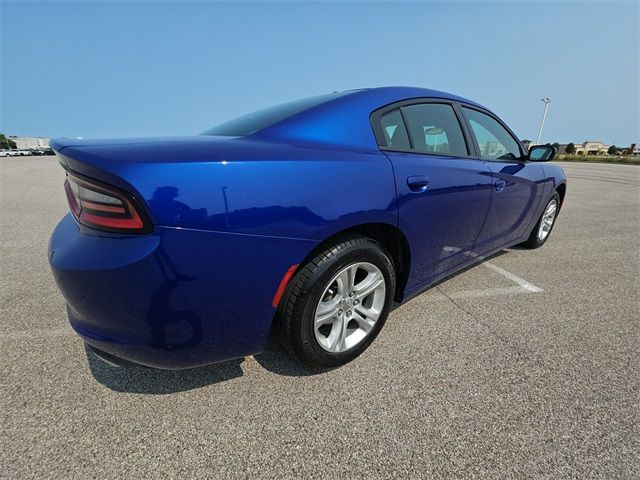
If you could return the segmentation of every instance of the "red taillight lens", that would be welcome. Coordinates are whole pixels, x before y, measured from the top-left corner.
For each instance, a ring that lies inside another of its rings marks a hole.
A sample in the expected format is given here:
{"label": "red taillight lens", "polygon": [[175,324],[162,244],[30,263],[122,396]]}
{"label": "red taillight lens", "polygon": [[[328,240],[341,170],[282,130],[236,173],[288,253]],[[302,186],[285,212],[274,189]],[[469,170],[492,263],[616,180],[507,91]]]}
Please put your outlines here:
{"label": "red taillight lens", "polygon": [[150,227],[149,223],[144,221],[140,210],[136,208],[135,201],[125,193],[71,174],[67,174],[65,189],[70,209],[79,222],[89,227],[102,230],[125,233],[146,233]]}

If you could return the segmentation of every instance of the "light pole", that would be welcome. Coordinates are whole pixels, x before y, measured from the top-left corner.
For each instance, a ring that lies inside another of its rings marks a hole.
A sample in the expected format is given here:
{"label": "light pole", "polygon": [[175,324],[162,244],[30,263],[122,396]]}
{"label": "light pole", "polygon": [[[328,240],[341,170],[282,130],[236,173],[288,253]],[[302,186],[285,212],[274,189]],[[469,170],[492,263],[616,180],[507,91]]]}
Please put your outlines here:
{"label": "light pole", "polygon": [[542,131],[547,113],[548,105],[551,101],[550,97],[545,97],[540,100],[544,103],[544,111],[537,138],[536,145],[539,145],[540,143]]}

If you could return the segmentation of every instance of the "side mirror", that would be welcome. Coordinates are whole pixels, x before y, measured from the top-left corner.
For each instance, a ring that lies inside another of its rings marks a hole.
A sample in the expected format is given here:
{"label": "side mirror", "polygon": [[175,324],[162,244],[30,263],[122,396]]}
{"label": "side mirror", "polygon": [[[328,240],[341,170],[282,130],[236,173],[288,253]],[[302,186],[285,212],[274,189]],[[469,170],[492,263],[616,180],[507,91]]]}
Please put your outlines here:
{"label": "side mirror", "polygon": [[556,149],[552,146],[546,145],[537,145],[529,148],[529,160],[535,162],[540,162],[549,161],[553,159],[556,153]]}

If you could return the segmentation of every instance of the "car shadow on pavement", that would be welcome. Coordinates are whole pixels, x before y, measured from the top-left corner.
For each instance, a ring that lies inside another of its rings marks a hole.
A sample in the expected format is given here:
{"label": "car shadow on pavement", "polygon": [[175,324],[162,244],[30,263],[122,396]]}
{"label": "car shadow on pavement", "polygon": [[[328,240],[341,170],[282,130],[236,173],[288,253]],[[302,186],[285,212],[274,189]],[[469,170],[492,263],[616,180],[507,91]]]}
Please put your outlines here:
{"label": "car shadow on pavement", "polygon": [[260,366],[269,371],[276,374],[286,376],[310,376],[325,373],[328,369],[312,369],[304,366],[290,356],[280,344],[273,332],[268,339],[263,352],[254,356],[255,360]]}
{"label": "car shadow on pavement", "polygon": [[514,245],[504,250],[505,253],[511,251],[526,250],[530,250],[530,248],[525,246],[521,244],[516,244],[518,245]]}
{"label": "car shadow on pavement", "polygon": [[[154,394],[158,395],[175,393],[212,385],[243,376],[244,372],[241,366],[245,359],[241,358],[197,368],[173,371],[134,366],[120,367],[113,366],[101,359],[89,349],[85,350],[91,372],[95,379],[100,383],[114,391],[131,393]],[[280,344],[272,331],[262,352],[253,357],[261,367],[274,374],[285,376],[310,376],[326,373],[328,369],[313,369],[303,366],[289,355]],[[475,267],[480,264],[475,264],[469,266],[453,275],[431,285],[427,290],[435,287]],[[496,258],[507,253],[511,250],[517,250],[521,248],[517,246],[496,253],[484,259],[480,263]]]}
{"label": "car shadow on pavement", "polygon": [[90,370],[95,379],[100,383],[110,389],[119,392],[163,395],[180,392],[216,384],[243,376],[242,366],[243,358],[233,360],[208,366],[184,370],[163,370],[134,366],[121,367],[113,366],[101,359],[90,350],[85,349]]}
{"label": "car shadow on pavement", "polygon": [[[182,370],[162,370],[138,366],[117,367],[104,361],[88,348],[84,348],[91,373],[97,381],[111,390],[119,392],[160,395],[176,393],[221,383],[232,379],[241,377],[243,373],[242,364],[246,358],[235,359],[202,367]],[[263,352],[254,356],[257,363],[263,368],[275,374],[287,376],[308,376],[322,373],[327,370],[314,370],[304,367],[288,355],[273,336],[270,336]]]}

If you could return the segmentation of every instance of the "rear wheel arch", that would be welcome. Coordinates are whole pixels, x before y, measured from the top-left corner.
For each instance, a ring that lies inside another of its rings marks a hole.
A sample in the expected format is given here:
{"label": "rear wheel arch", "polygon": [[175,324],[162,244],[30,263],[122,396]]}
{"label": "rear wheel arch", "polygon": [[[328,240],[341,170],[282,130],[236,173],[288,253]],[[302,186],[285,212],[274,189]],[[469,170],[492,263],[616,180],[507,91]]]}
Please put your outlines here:
{"label": "rear wheel arch", "polygon": [[353,226],[338,232],[325,239],[310,252],[300,263],[301,266],[305,264],[330,246],[340,242],[344,238],[358,235],[372,239],[380,243],[388,253],[393,261],[396,274],[396,286],[394,298],[397,302],[402,300],[407,281],[409,276],[411,261],[411,256],[410,247],[407,239],[400,229],[392,225],[383,223],[369,223]]}
{"label": "rear wheel arch", "polygon": [[393,305],[396,281],[395,266],[390,254],[381,242],[357,233],[349,233],[335,237],[335,242],[323,243],[325,249],[300,267],[288,286],[275,315],[274,330],[286,350],[301,363],[313,369],[335,368],[356,358],[373,342],[382,328]]}

